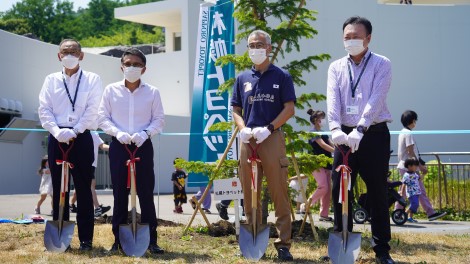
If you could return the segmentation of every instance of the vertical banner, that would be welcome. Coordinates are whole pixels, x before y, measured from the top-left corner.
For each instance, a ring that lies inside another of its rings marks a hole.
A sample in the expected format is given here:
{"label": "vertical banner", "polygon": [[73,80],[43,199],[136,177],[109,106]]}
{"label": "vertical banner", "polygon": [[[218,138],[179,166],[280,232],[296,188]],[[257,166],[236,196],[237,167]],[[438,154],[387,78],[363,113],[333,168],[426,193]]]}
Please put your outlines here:
{"label": "vertical banner", "polygon": [[[221,157],[231,136],[231,132],[224,134],[217,132],[209,132],[209,128],[215,123],[231,121],[231,112],[229,115],[229,96],[227,92],[219,94],[217,88],[227,80],[233,77],[235,73],[233,65],[227,65],[223,67],[215,65],[215,62],[219,57],[234,53],[234,41],[233,2],[230,0],[218,0],[216,5],[201,4],[200,9],[197,40],[193,94],[192,106],[189,154],[189,160],[194,161],[213,162]],[[208,182],[208,175],[195,174],[191,173],[188,178],[188,187],[197,187],[206,186]],[[228,156],[229,160],[233,155],[232,151]]]}

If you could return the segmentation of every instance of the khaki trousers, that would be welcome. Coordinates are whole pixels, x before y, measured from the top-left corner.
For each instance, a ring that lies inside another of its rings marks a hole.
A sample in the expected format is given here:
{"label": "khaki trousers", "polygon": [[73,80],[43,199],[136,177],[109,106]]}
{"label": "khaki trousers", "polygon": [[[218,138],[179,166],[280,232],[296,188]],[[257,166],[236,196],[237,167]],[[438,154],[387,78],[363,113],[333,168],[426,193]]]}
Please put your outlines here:
{"label": "khaki trousers", "polygon": [[[287,176],[287,172],[289,162],[286,156],[286,151],[284,134],[281,130],[276,130],[264,141],[257,147],[256,140],[252,138],[249,143],[253,149],[257,149],[258,158],[262,161],[258,163],[258,177],[257,188],[258,192],[257,219],[257,223],[261,223],[262,214],[261,209],[261,202],[262,180],[264,175],[266,175],[269,192],[274,203],[276,222],[276,226],[279,236],[274,243],[276,249],[283,247],[290,248],[291,242],[291,206],[288,195]],[[241,143],[240,151],[239,170],[239,174],[244,194],[244,200],[245,212],[248,224],[252,224],[252,201],[251,192],[252,170],[249,159],[252,155],[252,149],[245,143]]]}

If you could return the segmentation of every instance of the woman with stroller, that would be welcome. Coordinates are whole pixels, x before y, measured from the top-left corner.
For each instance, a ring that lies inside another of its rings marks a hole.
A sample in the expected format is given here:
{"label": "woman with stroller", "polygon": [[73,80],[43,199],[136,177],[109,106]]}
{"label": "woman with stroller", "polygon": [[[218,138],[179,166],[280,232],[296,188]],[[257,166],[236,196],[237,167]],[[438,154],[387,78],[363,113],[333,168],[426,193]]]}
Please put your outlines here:
{"label": "woman with stroller", "polygon": [[[328,164],[327,166],[317,169],[312,173],[317,183],[317,189],[311,196],[311,206],[320,200],[320,221],[333,221],[333,218],[329,217],[328,213],[329,211],[331,195],[331,173],[332,165]],[[334,148],[327,135],[319,135],[309,140],[309,143],[313,150],[313,155],[318,155],[323,154],[328,157],[332,157],[331,153],[334,153]],[[310,132],[317,132],[322,131],[321,129],[325,124],[325,113],[322,111],[309,109],[307,112],[310,116],[310,121],[312,125],[312,128]]]}

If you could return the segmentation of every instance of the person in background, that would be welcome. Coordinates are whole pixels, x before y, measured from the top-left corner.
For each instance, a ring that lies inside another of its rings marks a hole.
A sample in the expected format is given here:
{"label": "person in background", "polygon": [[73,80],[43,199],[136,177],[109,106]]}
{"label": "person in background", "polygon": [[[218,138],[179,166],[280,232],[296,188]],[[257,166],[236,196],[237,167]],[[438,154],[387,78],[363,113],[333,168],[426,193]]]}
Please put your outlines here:
{"label": "person in background", "polygon": [[[94,154],[93,149],[93,141],[90,131],[97,129],[97,113],[102,92],[101,79],[97,74],[83,70],[79,64],[84,57],[80,43],[73,39],[63,39],[59,46],[58,59],[63,65],[62,71],[50,74],[46,77],[39,95],[39,105],[38,112],[42,127],[50,133],[48,140],[48,159],[53,188],[53,220],[58,220],[62,170],[62,165],[57,165],[56,160],[63,160],[62,150],[66,152],[71,147],[67,160],[74,165],[70,170],[77,194],[77,201],[80,206],[77,212],[77,225],[81,251],[88,251],[92,249],[94,226],[94,214],[92,194],[90,189],[92,179]],[[70,218],[69,203],[69,192],[66,191],[63,220],[68,222]]]}
{"label": "person in background", "polygon": [[[98,202],[98,198],[96,192],[96,184],[95,171],[97,166],[98,160],[98,150],[99,148],[105,151],[109,151],[109,145],[105,144],[103,140],[102,140],[97,132],[91,133],[93,139],[94,151],[94,156],[95,158],[93,164],[93,172],[91,186],[93,201],[94,206],[95,210],[94,213],[94,217],[99,217],[103,214],[110,210],[111,206],[104,206]],[[70,210],[73,214],[77,212],[77,206],[75,205],[76,199],[76,193],[75,191],[70,202]]]}
{"label": "person in background", "polygon": [[172,211],[175,213],[183,213],[182,205],[183,203],[187,203],[187,197],[185,187],[185,179],[187,178],[187,174],[180,168],[176,166],[176,160],[180,158],[176,158],[173,163],[175,167],[175,171],[172,174],[173,189],[174,199],[175,209]]}
{"label": "person in background", "polygon": [[418,159],[412,158],[406,159],[404,165],[407,171],[403,175],[402,181],[405,187],[404,189],[403,187],[401,193],[404,197],[406,189],[406,195],[409,201],[410,206],[406,211],[408,215],[408,222],[417,223],[418,221],[413,218],[413,214],[416,213],[419,205],[419,196],[421,193],[419,184],[420,178],[419,174],[417,174],[417,170],[419,163]]}
{"label": "person in background", "polygon": [[[406,110],[401,117],[401,121],[403,128],[398,138],[398,158],[399,162],[397,166],[400,175],[403,176],[406,170],[404,164],[406,159],[410,158],[414,158],[419,161],[418,172],[417,172],[421,179],[418,183],[420,188],[419,203],[422,206],[428,217],[429,221],[432,221],[440,218],[446,215],[446,212],[436,212],[433,207],[427,195],[424,184],[424,177],[427,172],[427,168],[424,162],[419,155],[419,153],[416,142],[410,131],[415,128],[418,118],[417,113],[411,110]],[[399,203],[395,203],[395,209],[404,209]]]}
{"label": "person in background", "polygon": [[[312,173],[317,183],[317,188],[310,198],[312,207],[317,201],[320,201],[320,214],[319,221],[333,221],[333,218],[328,216],[331,197],[331,175],[332,165],[329,164],[312,172]],[[313,150],[313,155],[324,155],[331,158],[334,151],[333,145],[330,141],[328,135],[317,135],[316,137],[309,139],[308,143],[309,143]],[[322,127],[326,125],[325,120],[325,113],[322,111],[314,111],[310,108],[307,112],[310,116],[310,121],[313,127],[309,132],[323,132]]]}
{"label": "person in background", "polygon": [[[289,178],[289,187],[293,189],[295,191],[294,202],[296,202],[296,214],[305,213],[305,209],[304,207],[302,211],[301,208],[301,204],[306,202],[303,198],[303,196],[301,192],[300,184],[297,176],[292,176],[294,177]],[[306,191],[308,183],[308,178],[305,174],[300,174],[300,177],[302,181],[304,189],[304,191]]]}
{"label": "person in background", "polygon": [[[389,253],[390,249],[389,242],[391,238],[390,219],[388,207],[387,179],[390,154],[390,135],[387,123],[393,121],[386,102],[387,95],[391,85],[392,73],[390,60],[384,56],[371,52],[368,47],[372,37],[372,24],[367,18],[355,16],[347,19],[343,24],[343,43],[348,55],[331,63],[328,71],[327,90],[327,102],[329,127],[332,132],[332,142],[336,145],[334,155],[333,168],[343,164],[343,153],[351,152],[348,159],[348,164],[351,170],[351,190],[353,190],[358,172],[364,181],[367,187],[368,200],[371,207],[371,221],[373,242],[376,262],[382,264],[395,264]],[[338,202],[340,190],[340,173],[333,169],[332,175],[333,188],[332,188],[334,211],[334,232],[342,232],[342,204]],[[349,190],[349,198],[348,231],[352,231],[353,226],[352,217],[352,209],[353,193]]]}
{"label": "person in background", "polygon": [[[288,174],[287,170],[289,162],[286,156],[286,148],[285,137],[281,128],[295,113],[294,105],[296,100],[294,85],[291,76],[287,71],[272,64],[268,56],[272,50],[270,34],[261,30],[255,30],[248,35],[248,53],[253,65],[251,69],[243,72],[238,75],[235,82],[231,102],[233,109],[233,118],[240,131],[239,134],[241,141],[239,163],[239,173],[244,195],[244,201],[247,224],[251,224],[252,218],[257,217],[257,222],[261,224],[261,209],[256,215],[252,210],[251,188],[252,184],[252,170],[249,158],[256,154],[261,161],[258,165],[258,178],[257,187],[260,191],[263,175],[267,178],[268,189],[274,204],[276,219],[276,225],[279,237],[273,242],[278,254],[278,259],[282,261],[293,261],[293,257],[290,252],[291,242],[291,207],[287,184]],[[258,192],[258,208],[261,208],[260,192]]]}
{"label": "person in background", "polygon": [[164,250],[157,245],[157,222],[153,192],[155,185],[154,158],[154,150],[151,137],[161,132],[164,125],[164,113],[159,90],[155,87],[141,80],[141,76],[146,70],[146,57],[141,51],[135,48],[126,49],[121,58],[121,69],[124,74],[124,80],[110,84],[105,88],[99,110],[98,116],[100,128],[106,133],[112,136],[109,151],[110,168],[113,187],[114,204],[113,209],[112,229],[115,240],[110,253],[118,252],[121,247],[119,237],[119,224],[127,224],[128,214],[129,191],[127,187],[128,177],[128,170],[127,161],[131,159],[128,151],[132,152],[136,151],[135,157],[141,159],[135,162],[136,172],[136,188],[141,210],[141,222],[149,224],[150,240],[147,250],[152,254],[163,254]]}
{"label": "person in background", "polygon": [[[50,171],[48,164],[48,156],[46,155],[42,158],[40,167],[38,171],[38,175],[41,176],[41,181],[39,189],[40,194],[40,198],[37,203],[35,210],[36,215],[37,214],[41,214],[41,212],[40,207],[47,197],[47,195],[51,195],[51,207],[52,205],[52,200],[53,196],[52,183]],[[53,212],[50,213],[53,214]]]}

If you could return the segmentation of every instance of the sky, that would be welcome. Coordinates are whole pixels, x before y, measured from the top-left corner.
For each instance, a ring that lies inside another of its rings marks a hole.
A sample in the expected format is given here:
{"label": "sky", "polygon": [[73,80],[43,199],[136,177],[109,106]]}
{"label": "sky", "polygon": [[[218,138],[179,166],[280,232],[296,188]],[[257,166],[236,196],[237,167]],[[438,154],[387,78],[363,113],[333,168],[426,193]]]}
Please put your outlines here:
{"label": "sky", "polygon": [[[0,0],[0,12],[4,12],[12,8],[13,5],[18,2],[22,2],[18,0]],[[88,4],[89,1],[90,3],[90,0],[74,0],[70,2],[73,2],[74,10],[77,10],[79,7],[86,8]]]}

